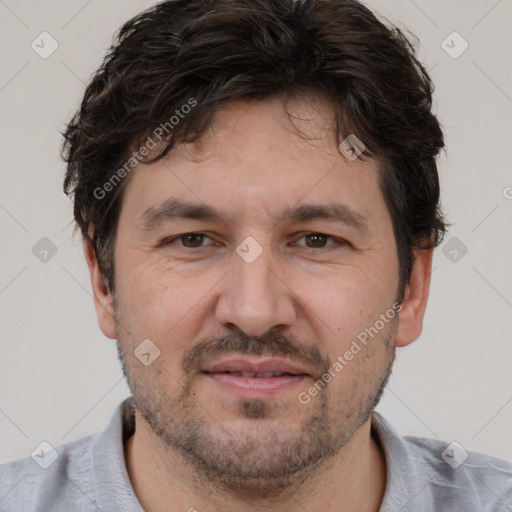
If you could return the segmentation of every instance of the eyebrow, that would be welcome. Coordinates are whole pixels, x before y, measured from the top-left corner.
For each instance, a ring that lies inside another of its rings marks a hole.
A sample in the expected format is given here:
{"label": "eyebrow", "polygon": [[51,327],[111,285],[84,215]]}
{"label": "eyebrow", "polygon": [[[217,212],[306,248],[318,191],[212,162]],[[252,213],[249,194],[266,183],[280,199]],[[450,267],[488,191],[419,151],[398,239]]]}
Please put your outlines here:
{"label": "eyebrow", "polygon": [[[159,205],[150,207],[144,211],[137,225],[145,232],[153,229],[165,222],[176,220],[189,220],[227,222],[222,213],[213,207],[202,203],[193,203],[173,198],[169,198]],[[325,204],[301,204],[284,210],[276,223],[285,222],[291,223],[308,222],[315,220],[326,220],[342,223],[365,233],[369,231],[369,221],[364,215],[343,204],[335,203]]]}

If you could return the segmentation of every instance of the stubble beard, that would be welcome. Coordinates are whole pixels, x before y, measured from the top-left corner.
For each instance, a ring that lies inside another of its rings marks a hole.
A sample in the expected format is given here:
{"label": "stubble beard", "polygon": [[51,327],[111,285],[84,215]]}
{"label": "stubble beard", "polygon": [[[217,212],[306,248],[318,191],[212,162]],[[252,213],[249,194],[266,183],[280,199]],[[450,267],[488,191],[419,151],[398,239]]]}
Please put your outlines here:
{"label": "stubble beard", "polygon": [[[287,498],[321,466],[339,453],[357,431],[368,419],[381,397],[390,375],[395,355],[393,334],[389,333],[387,337],[371,340],[373,344],[384,344],[378,368],[370,368],[371,354],[361,354],[358,368],[354,365],[350,380],[334,395],[328,384],[307,405],[289,404],[266,400],[239,400],[237,417],[249,422],[245,431],[231,431],[215,419],[215,411],[209,411],[194,397],[192,380],[187,380],[178,397],[170,396],[156,379],[156,374],[145,372],[138,361],[128,360],[122,349],[126,344],[120,339],[118,343],[118,354],[132,394],[132,403],[162,443],[170,464],[180,462],[197,475],[196,482],[204,481],[208,488],[221,488],[230,495],[248,501],[274,500],[278,502]],[[296,407],[308,407],[309,413],[297,426],[292,418]],[[251,341],[244,344],[243,353],[267,353]]]}

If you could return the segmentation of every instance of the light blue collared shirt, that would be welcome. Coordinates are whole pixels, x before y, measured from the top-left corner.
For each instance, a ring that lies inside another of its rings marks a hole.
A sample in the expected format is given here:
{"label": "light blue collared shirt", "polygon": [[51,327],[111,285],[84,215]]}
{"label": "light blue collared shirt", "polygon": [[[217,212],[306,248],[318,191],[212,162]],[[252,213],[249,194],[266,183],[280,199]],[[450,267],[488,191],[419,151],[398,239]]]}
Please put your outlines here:
{"label": "light blue collared shirt", "polygon": [[[126,469],[123,444],[134,432],[134,416],[128,398],[118,405],[106,429],[102,432],[55,448],[56,453],[46,452],[31,457],[0,465],[0,512],[144,512],[135,494]],[[512,463],[482,454],[463,451],[462,447],[438,440],[415,437],[402,437],[378,412],[372,414],[372,425],[384,449],[387,466],[387,485],[380,512],[512,512]],[[42,467],[50,462],[52,453],[55,459],[46,469]]]}

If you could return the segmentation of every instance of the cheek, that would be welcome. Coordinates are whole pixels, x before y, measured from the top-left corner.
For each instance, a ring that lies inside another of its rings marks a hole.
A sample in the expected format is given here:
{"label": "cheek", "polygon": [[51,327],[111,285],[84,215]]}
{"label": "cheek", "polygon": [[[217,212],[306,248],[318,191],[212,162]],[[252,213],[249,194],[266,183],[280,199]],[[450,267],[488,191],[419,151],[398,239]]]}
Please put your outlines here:
{"label": "cheek", "polygon": [[169,293],[169,285],[166,283],[165,274],[160,273],[159,279],[155,279],[155,274],[150,266],[141,266],[130,268],[124,267],[124,272],[119,272],[117,281],[118,285],[119,304],[125,312],[129,314],[131,318],[139,320],[142,317],[153,318],[158,317],[162,309],[164,302],[162,299]]}
{"label": "cheek", "polygon": [[321,277],[298,280],[301,284],[295,287],[298,296],[312,315],[322,322],[326,332],[334,336],[338,343],[355,335],[363,328],[372,323],[391,305],[392,294],[384,278],[383,273],[368,265],[364,267],[347,266],[342,268],[337,272]]}
{"label": "cheek", "polygon": [[198,331],[204,323],[206,317],[210,312],[211,303],[209,299],[221,277],[214,271],[190,272],[170,267],[163,259],[152,264],[147,262],[131,269],[125,268],[124,274],[119,276],[118,299],[119,311],[130,332],[131,343],[136,344],[136,340],[151,339],[160,349],[163,355],[177,361],[181,359],[175,355],[186,351],[197,338]]}

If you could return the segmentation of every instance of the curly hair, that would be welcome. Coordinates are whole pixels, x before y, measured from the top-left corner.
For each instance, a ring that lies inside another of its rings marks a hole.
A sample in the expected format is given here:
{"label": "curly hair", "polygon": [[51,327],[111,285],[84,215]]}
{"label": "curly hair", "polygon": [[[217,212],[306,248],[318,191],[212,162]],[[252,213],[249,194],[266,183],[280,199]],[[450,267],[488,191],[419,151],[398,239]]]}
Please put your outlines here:
{"label": "curly hair", "polygon": [[[402,298],[413,267],[415,250],[438,246],[447,228],[440,207],[440,193],[436,159],[444,144],[442,129],[432,110],[433,83],[422,65],[417,59],[415,47],[398,27],[377,19],[371,11],[356,0],[168,0],[154,6],[125,23],[116,35],[107,55],[87,86],[81,106],[63,132],[62,157],[67,165],[63,191],[74,198],[74,219],[84,238],[93,244],[107,287],[114,292],[114,247],[123,189],[128,180],[126,164],[133,148],[149,137],[157,126],[167,126],[171,115],[194,100],[194,107],[166,132],[156,156],[141,161],[149,164],[164,157],[175,144],[196,141],[205,133],[220,105],[242,99],[261,100],[277,96],[289,97],[305,91],[328,99],[333,108],[337,140],[355,134],[367,146],[364,155],[380,161],[379,185],[392,219],[400,270],[398,289]],[[103,187],[116,174],[124,178],[119,186]]]}

